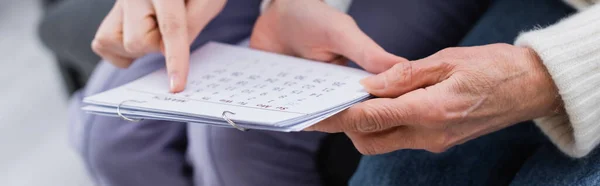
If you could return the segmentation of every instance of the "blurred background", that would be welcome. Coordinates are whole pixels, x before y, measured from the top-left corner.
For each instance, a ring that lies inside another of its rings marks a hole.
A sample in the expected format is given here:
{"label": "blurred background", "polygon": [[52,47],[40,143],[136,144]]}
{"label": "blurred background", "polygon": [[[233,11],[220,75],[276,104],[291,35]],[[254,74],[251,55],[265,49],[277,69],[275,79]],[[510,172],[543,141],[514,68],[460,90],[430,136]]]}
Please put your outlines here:
{"label": "blurred background", "polygon": [[[58,0],[0,0],[0,81],[2,85],[0,96],[0,186],[83,186],[92,185],[80,159],[71,147],[68,140],[67,104],[69,95],[85,77],[85,71],[60,63],[68,60],[59,59],[58,54],[48,49],[48,44],[44,45],[39,34],[45,32],[40,25],[52,13],[50,8],[57,7]],[[59,40],[63,39],[53,31],[48,31],[47,35]],[[51,23],[44,26],[52,25],[59,26],[58,23]],[[87,65],[93,67],[95,63]]]}

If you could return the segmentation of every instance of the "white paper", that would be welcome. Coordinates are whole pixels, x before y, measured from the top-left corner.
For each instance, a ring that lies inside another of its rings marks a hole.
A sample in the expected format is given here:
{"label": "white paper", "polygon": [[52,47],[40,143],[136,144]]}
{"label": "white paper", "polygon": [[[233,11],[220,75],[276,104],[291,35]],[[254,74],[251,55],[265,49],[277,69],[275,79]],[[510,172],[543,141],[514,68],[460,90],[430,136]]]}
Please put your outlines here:
{"label": "white paper", "polygon": [[[168,78],[164,68],[130,83],[103,93],[84,98],[85,103],[112,108],[120,107],[125,111],[146,111],[152,113],[163,113],[172,118],[194,118],[220,121],[224,111],[236,113],[229,116],[232,120],[249,125],[262,125],[269,126],[292,125],[296,122],[304,122],[324,113],[339,112],[341,106],[364,99],[369,96],[359,84],[359,80],[370,75],[364,71],[347,67],[302,59],[218,43],[210,43],[192,53],[189,74],[186,90],[180,93],[174,94],[168,92]],[[109,110],[95,111],[99,113],[108,114]],[[88,111],[94,111],[94,107],[89,107]],[[146,112],[145,117],[151,117]]]}

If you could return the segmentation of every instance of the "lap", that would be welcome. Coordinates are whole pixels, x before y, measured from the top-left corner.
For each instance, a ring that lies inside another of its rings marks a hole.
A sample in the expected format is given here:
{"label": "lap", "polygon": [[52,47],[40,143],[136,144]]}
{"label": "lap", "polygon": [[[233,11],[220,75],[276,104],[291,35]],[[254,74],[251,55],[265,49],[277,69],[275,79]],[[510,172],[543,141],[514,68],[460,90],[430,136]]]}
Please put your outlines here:
{"label": "lap", "polygon": [[72,139],[83,158],[91,175],[99,184],[108,185],[138,185],[148,183],[159,185],[190,185],[189,176],[182,172],[187,166],[184,154],[186,141],[185,130],[185,123],[165,122],[150,120],[146,120],[136,123],[130,123],[116,117],[97,116],[86,113],[80,109],[83,105],[81,101],[83,97],[95,94],[124,84],[163,67],[164,61],[160,55],[150,55],[138,60],[130,69],[118,69],[105,62],[100,63],[93,74],[85,89],[74,96],[70,107]]}
{"label": "lap", "polygon": [[562,186],[566,185],[575,186],[579,186],[600,185],[600,148],[597,149],[584,158],[576,159],[568,157],[557,149],[552,143],[546,143],[538,149],[536,151],[526,162],[516,175],[511,185],[512,186],[542,185],[549,186]]}
{"label": "lap", "polygon": [[317,166],[316,154],[321,141],[325,134],[313,132],[287,133],[252,130],[244,132],[233,129],[196,125],[189,123],[188,128],[190,158],[196,169],[194,173],[195,183],[199,185],[244,185],[251,186],[274,185],[299,186],[314,186],[321,185],[321,180]]}
{"label": "lap", "polygon": [[403,150],[381,155],[363,157],[359,169],[352,179],[352,185],[380,185],[384,186],[407,185],[505,185],[509,184],[514,174],[534,151],[544,138],[537,128],[531,123],[523,123],[471,141],[452,148],[445,152],[437,154],[419,150]]}

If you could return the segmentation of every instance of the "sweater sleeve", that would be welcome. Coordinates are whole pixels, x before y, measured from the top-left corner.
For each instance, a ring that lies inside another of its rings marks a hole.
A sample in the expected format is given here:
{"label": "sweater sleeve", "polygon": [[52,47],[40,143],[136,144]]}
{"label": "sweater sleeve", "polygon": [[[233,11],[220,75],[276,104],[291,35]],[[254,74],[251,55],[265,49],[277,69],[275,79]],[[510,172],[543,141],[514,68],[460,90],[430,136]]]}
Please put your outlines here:
{"label": "sweater sleeve", "polygon": [[535,121],[537,125],[561,151],[573,157],[584,157],[600,143],[600,4],[596,4],[577,14],[544,29],[535,30],[520,34],[515,45],[529,47],[537,52],[554,81],[564,102],[566,113],[537,119]]}

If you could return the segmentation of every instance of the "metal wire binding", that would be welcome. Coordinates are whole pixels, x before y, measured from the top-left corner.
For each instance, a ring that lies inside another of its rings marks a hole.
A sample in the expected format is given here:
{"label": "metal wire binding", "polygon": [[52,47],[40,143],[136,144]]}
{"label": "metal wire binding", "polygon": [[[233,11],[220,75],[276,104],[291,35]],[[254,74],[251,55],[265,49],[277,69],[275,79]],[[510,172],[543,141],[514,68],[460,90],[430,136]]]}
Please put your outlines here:
{"label": "metal wire binding", "polygon": [[248,131],[248,129],[243,128],[238,126],[238,125],[234,124],[236,123],[234,122],[226,116],[226,114],[230,114],[235,115],[235,113],[228,111],[224,111],[222,114],[222,118],[229,124],[235,128],[241,131]]}

